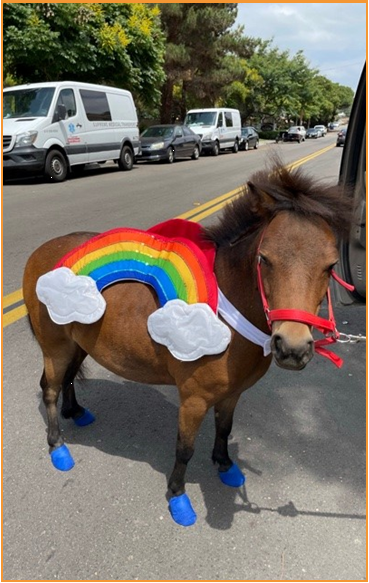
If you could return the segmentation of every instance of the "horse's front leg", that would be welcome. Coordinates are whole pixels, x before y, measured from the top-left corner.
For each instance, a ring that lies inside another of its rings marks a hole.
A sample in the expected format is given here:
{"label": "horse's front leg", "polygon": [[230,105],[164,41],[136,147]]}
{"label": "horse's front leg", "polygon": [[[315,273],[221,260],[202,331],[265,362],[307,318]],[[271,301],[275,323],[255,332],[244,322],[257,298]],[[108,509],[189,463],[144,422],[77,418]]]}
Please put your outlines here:
{"label": "horse's front leg", "polygon": [[218,403],[214,406],[215,418],[216,434],[212,457],[213,462],[219,464],[219,476],[222,482],[228,486],[237,487],[241,486],[245,483],[245,478],[237,465],[230,458],[228,452],[228,439],[232,428],[234,411],[240,395],[236,395],[225,399]]}
{"label": "horse's front leg", "polygon": [[172,517],[179,524],[183,526],[189,526],[195,523],[196,519],[196,514],[193,509],[190,501],[185,491],[185,474],[188,463],[192,457],[194,452],[194,444],[197,433],[200,426],[208,409],[208,405],[204,399],[194,396],[190,396],[182,401],[179,410],[179,420],[176,451],[176,462],[168,483],[170,494],[169,506]]}

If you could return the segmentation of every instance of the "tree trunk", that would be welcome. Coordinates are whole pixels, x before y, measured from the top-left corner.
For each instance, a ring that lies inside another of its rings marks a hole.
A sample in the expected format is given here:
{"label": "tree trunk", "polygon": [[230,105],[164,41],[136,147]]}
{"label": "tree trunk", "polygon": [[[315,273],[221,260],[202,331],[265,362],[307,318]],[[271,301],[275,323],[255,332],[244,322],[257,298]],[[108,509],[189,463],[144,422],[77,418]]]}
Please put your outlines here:
{"label": "tree trunk", "polygon": [[166,82],[164,84],[162,91],[162,95],[160,111],[160,122],[163,124],[172,123],[173,96],[173,86],[174,84],[172,80],[167,78]]}

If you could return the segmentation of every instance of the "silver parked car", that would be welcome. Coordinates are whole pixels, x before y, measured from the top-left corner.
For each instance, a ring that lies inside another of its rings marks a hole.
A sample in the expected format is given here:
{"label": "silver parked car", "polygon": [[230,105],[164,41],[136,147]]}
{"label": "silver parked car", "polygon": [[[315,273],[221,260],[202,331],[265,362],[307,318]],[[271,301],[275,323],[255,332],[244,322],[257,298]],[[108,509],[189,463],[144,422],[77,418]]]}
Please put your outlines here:
{"label": "silver parked car", "polygon": [[305,140],[306,134],[306,130],[303,126],[299,125],[301,126],[291,126],[288,130],[286,135],[284,139],[284,141],[295,141],[299,143],[300,143]]}
{"label": "silver parked car", "polygon": [[314,129],[320,130],[322,134],[323,138],[326,135],[327,131],[327,127],[324,125],[316,125],[315,124]]}

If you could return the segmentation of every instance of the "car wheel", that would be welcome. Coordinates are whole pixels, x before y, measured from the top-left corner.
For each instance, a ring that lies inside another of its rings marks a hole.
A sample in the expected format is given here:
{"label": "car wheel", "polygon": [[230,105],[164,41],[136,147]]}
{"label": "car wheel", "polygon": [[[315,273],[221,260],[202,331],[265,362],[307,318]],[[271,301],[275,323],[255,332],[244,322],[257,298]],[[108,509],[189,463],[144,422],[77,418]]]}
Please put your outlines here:
{"label": "car wheel", "polygon": [[249,150],[249,143],[247,140],[245,143],[245,151]]}
{"label": "car wheel", "polygon": [[213,146],[212,153],[213,156],[218,156],[219,152],[219,143],[216,141]]}
{"label": "car wheel", "polygon": [[238,153],[239,150],[239,146],[238,141],[236,138],[234,145],[232,149],[233,153]]}
{"label": "car wheel", "polygon": [[121,170],[125,170],[127,171],[132,170],[134,162],[134,158],[132,150],[128,145],[124,145],[122,149],[120,157],[118,161],[118,165]]}
{"label": "car wheel", "polygon": [[259,145],[259,140],[257,140],[254,146],[254,149],[258,149]]}
{"label": "car wheel", "polygon": [[174,162],[174,159],[175,157],[173,148],[169,147],[167,151],[167,162],[170,163],[170,164]]}
{"label": "car wheel", "polygon": [[196,145],[194,149],[192,154],[192,158],[193,160],[197,160],[199,158],[200,154],[199,147]]}
{"label": "car wheel", "polygon": [[45,173],[46,177],[53,181],[57,182],[61,182],[65,180],[67,176],[68,172],[68,166],[67,161],[64,155],[58,150],[52,150],[46,155],[45,168]]}

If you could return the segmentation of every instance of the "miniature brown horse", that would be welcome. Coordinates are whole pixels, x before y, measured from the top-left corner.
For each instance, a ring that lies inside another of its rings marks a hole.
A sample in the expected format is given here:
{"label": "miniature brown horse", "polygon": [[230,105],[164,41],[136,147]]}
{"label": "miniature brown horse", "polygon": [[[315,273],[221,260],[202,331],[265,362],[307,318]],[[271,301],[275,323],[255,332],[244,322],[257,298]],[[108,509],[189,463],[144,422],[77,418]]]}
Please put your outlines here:
{"label": "miniature brown horse", "polygon": [[[271,333],[271,355],[264,356],[262,347],[252,343],[231,327],[231,342],[222,354],[203,357],[193,362],[183,362],[173,357],[166,347],[155,342],[147,331],[147,319],[158,307],[158,299],[152,287],[138,282],[123,282],[108,287],[103,293],[107,305],[105,314],[97,323],[57,325],[51,320],[45,305],[38,300],[35,290],[38,278],[52,269],[61,257],[96,234],[88,232],[71,233],[46,242],[31,255],[25,269],[23,287],[24,297],[32,328],[43,353],[44,371],[40,382],[47,414],[49,452],[65,452],[66,465],[55,465],[61,469],[70,469],[74,463],[63,442],[58,423],[57,402],[61,390],[63,398],[61,413],[66,418],[72,418],[78,425],[85,425],[94,419],[92,414],[77,403],[73,381],[87,354],[114,374],[139,383],[174,385],[178,386],[180,401],[175,466],[169,479],[170,509],[175,522],[184,525],[194,524],[196,517],[185,491],[185,474],[187,465],[193,454],[195,437],[208,410],[214,406],[216,434],[212,457],[223,483],[236,487],[243,484],[244,476],[228,455],[228,439],[231,429],[234,410],[241,393],[256,383],[266,372],[273,356],[279,366],[292,370],[301,370],[313,358],[314,348],[310,321],[293,317],[273,320],[269,327],[266,317],[269,309],[286,313],[292,310],[315,317],[327,292],[332,269],[338,259],[338,241],[350,228],[351,216],[350,200],[339,187],[319,184],[298,170],[289,171],[277,162],[271,169],[255,174],[237,199],[226,206],[217,224],[204,230],[204,236],[216,245],[215,273],[220,290],[239,312],[264,333]],[[264,298],[268,305],[265,314],[256,270],[258,263]]]}

